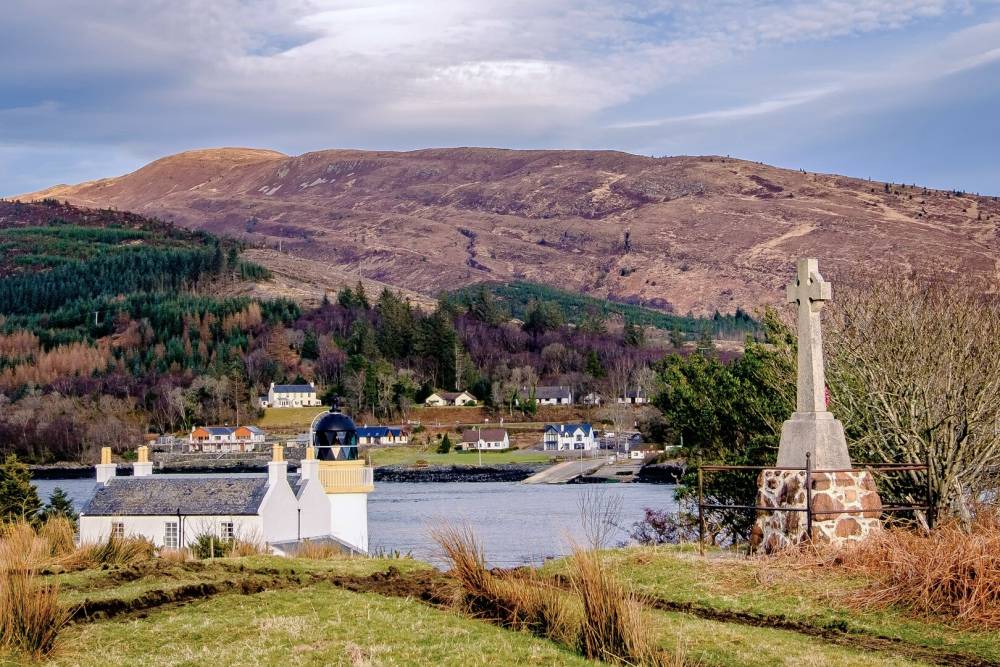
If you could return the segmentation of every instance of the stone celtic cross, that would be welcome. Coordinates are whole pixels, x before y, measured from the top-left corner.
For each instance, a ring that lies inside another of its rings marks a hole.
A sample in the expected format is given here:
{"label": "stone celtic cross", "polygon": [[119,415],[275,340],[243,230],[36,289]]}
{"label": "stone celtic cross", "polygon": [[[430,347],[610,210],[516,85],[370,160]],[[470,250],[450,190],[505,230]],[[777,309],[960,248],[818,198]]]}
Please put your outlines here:
{"label": "stone celtic cross", "polygon": [[818,270],[818,261],[814,259],[803,259],[798,261],[796,281],[786,287],[787,302],[797,304],[798,334],[797,412],[826,412],[825,389],[825,379],[820,312],[825,302],[832,298],[832,289],[830,283],[824,281]]}
{"label": "stone celtic cross", "polygon": [[797,304],[798,336],[796,410],[782,428],[778,454],[778,467],[803,467],[806,463],[806,453],[810,454],[813,468],[819,470],[836,470],[850,468],[850,461],[842,424],[827,410],[821,322],[821,311],[826,302],[832,298],[832,287],[820,276],[817,259],[803,259],[798,262],[796,280],[786,288],[787,302]]}

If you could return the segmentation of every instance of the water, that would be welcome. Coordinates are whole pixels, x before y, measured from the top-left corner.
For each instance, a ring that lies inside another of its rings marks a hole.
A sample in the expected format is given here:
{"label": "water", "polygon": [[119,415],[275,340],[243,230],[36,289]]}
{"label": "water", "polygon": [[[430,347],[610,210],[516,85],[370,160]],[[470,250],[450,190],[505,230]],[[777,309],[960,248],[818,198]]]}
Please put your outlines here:
{"label": "water", "polygon": [[[596,485],[523,485],[519,483],[384,483],[378,483],[369,498],[369,525],[370,551],[409,553],[421,560],[440,562],[440,556],[429,534],[431,528],[444,522],[468,522],[485,547],[487,557],[492,565],[505,567],[542,562],[546,558],[568,554],[571,539],[584,544],[585,539],[580,520],[579,502],[582,493],[595,491]],[[618,529],[609,537],[612,544],[626,540],[628,528],[643,517],[645,507],[676,509],[672,485],[610,484],[598,487],[605,497],[620,496],[622,509]],[[79,508],[89,497],[95,485],[94,479],[70,479],[66,480],[35,480],[40,495],[45,501],[56,486],[61,487]]]}

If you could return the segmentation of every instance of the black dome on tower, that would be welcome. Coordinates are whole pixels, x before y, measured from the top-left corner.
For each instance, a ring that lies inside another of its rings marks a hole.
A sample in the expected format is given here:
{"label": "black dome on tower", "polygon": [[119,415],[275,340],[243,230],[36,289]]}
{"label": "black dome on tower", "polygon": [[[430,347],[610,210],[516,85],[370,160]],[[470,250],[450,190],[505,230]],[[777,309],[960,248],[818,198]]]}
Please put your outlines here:
{"label": "black dome on tower", "polygon": [[312,438],[312,443],[316,451],[316,459],[323,461],[357,460],[358,456],[356,426],[351,418],[340,411],[339,400],[335,397],[332,405],[328,412],[322,414],[314,424]]}

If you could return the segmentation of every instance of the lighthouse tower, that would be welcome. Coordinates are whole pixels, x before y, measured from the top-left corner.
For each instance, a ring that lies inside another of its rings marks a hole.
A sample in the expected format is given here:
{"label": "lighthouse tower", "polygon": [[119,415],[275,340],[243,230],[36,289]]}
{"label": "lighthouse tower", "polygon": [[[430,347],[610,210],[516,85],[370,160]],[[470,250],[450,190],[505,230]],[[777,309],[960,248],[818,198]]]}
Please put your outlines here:
{"label": "lighthouse tower", "polygon": [[331,507],[331,519],[330,534],[363,552],[368,552],[368,533],[367,496],[374,490],[373,469],[364,460],[359,458],[357,434],[354,422],[340,410],[337,399],[333,403],[329,411],[321,414],[314,420],[311,430],[311,443],[318,462],[318,474]]}

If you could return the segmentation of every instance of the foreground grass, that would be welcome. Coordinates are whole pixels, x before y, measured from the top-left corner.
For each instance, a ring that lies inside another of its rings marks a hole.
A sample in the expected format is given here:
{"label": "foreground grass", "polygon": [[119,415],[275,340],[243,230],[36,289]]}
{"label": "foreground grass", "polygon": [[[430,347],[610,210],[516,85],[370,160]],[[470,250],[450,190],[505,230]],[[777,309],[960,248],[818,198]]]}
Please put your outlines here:
{"label": "foreground grass", "polygon": [[[660,547],[623,549],[606,552],[604,556],[612,571],[635,590],[654,599],[721,612],[743,612],[797,621],[819,629],[895,639],[910,645],[976,657],[991,661],[1000,661],[1000,633],[953,627],[943,619],[923,618],[902,608],[857,608],[847,602],[851,596],[862,596],[866,583],[863,579],[828,572],[821,576],[811,571],[800,576],[784,567],[762,565],[741,560],[719,559],[702,559],[690,550]],[[564,564],[556,562],[546,567],[549,572],[564,570]],[[695,646],[702,631],[689,636]],[[754,627],[754,633],[765,631]],[[695,619],[695,623],[710,623]]]}
{"label": "foreground grass", "polygon": [[51,663],[57,665],[272,665],[489,665],[506,664],[581,665],[589,663],[553,644],[522,633],[509,632],[410,600],[352,593],[322,584],[294,591],[271,591],[249,596],[227,595],[177,608],[154,612],[144,619],[76,625],[64,631],[64,649]]}
{"label": "foreground grass", "polygon": [[[414,465],[419,460],[431,465],[447,465],[478,466],[480,461],[479,452],[452,451],[447,454],[440,454],[432,450],[427,451],[411,447],[386,447],[367,450],[374,466],[395,465]],[[548,463],[552,454],[540,451],[511,449],[506,451],[490,452],[482,452],[482,465],[492,465],[514,463]]]}

